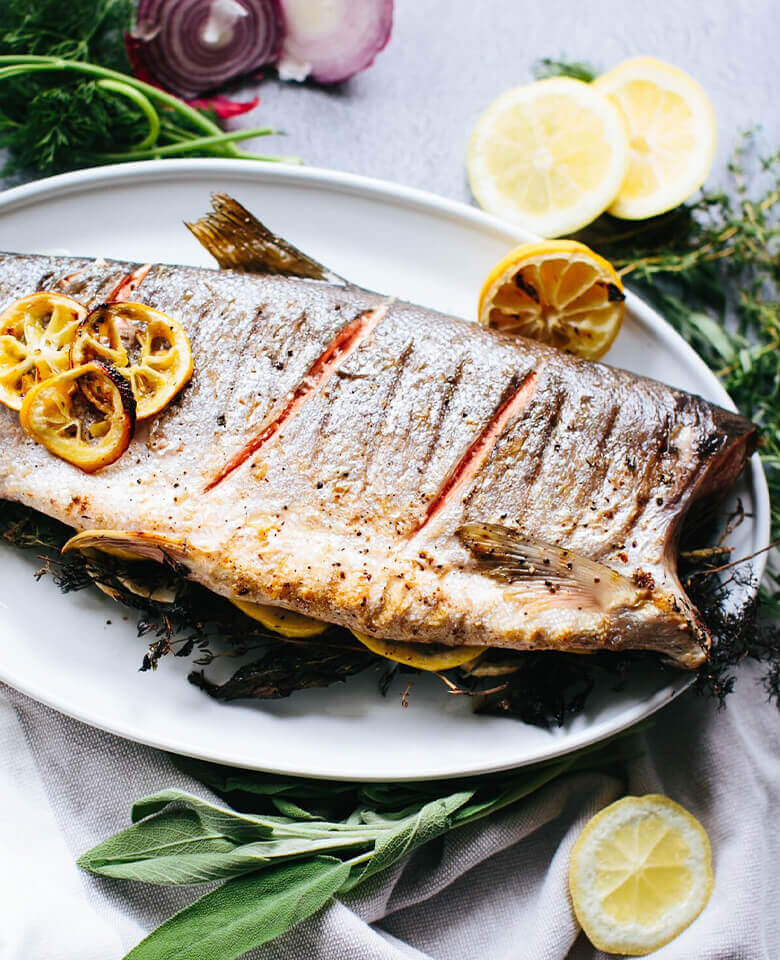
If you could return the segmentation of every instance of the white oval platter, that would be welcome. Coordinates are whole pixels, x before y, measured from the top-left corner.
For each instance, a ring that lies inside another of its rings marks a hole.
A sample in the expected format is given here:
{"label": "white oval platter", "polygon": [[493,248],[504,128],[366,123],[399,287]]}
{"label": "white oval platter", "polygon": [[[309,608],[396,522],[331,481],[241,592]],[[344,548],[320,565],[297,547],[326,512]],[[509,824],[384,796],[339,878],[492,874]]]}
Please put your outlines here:
{"label": "white oval platter", "polygon": [[[416,680],[405,709],[397,685],[383,699],[372,671],[327,689],[297,693],[284,701],[216,703],[187,682],[188,663],[168,657],[154,674],[137,671],[147,642],[137,637],[133,617],[93,589],[63,596],[48,577],[37,583],[32,575],[40,563],[33,555],[4,545],[0,547],[0,678],[36,699],[89,724],[154,747],[229,764],[294,775],[365,780],[421,779],[481,773],[533,763],[591,744],[642,720],[684,690],[690,678],[648,669],[632,674],[621,691],[596,688],[585,712],[550,732],[510,719],[473,715],[468,698],[448,696],[435,676]],[[515,244],[532,238],[520,230],[469,207],[397,185],[330,171],[215,159],[156,161],[85,170],[17,187],[0,194],[0,250],[99,256],[214,266],[181,223],[207,211],[211,191],[230,192],[275,231],[356,283],[467,318],[474,317],[476,297],[488,269]],[[698,356],[656,313],[635,296],[629,294],[626,324],[606,361],[732,406],[728,396]],[[740,556],[761,548],[768,542],[769,506],[765,478],[755,457],[738,490],[748,516],[731,541]],[[764,570],[759,557],[754,573]]]}

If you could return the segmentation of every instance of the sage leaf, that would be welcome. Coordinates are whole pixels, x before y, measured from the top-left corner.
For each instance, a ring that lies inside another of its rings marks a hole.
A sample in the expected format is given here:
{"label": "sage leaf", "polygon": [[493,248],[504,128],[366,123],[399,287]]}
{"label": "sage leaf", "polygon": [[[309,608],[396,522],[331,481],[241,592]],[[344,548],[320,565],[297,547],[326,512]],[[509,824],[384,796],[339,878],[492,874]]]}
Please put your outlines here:
{"label": "sage leaf", "polygon": [[352,875],[344,889],[352,889],[369,877],[382,871],[415,849],[446,832],[451,828],[453,814],[473,798],[475,790],[458,792],[426,803],[413,814],[407,817],[392,828],[379,833],[374,849],[374,853],[363,870]]}
{"label": "sage leaf", "polygon": [[175,804],[185,804],[197,816],[205,830],[211,833],[217,833],[240,842],[269,839],[274,835],[274,829],[280,825],[290,823],[288,818],[261,816],[242,814],[229,808],[215,804],[182,790],[171,788],[143,798],[134,803],[131,812],[131,819],[135,823],[147,817],[161,813]]}
{"label": "sage leaf", "polygon": [[165,816],[142,821],[110,837],[83,854],[78,860],[79,867],[94,873],[110,875],[105,869],[119,863],[128,863],[156,858],[171,858],[182,855],[214,855],[232,851],[238,844],[221,832],[210,829],[194,811],[184,808],[169,810]]}
{"label": "sage leaf", "polygon": [[531,768],[530,772],[525,772],[505,782],[499,791],[481,799],[465,804],[457,810],[453,818],[453,826],[460,826],[489,815],[511,804],[532,794],[571,769],[575,765],[578,754],[574,754],[540,768]]}
{"label": "sage leaf", "polygon": [[170,756],[177,768],[220,794],[235,792],[243,792],[256,794],[260,796],[273,796],[292,794],[296,803],[306,800],[319,800],[332,802],[334,796],[356,792],[357,785],[344,781],[322,781],[283,777],[232,768],[200,760],[174,755]]}
{"label": "sage leaf", "polygon": [[343,885],[350,872],[350,865],[334,858],[316,857],[309,860],[282,865],[265,871],[230,880],[178,913],[155,930],[125,956],[126,960],[234,960],[255,947],[278,937],[323,907]]}
{"label": "sage leaf", "polygon": [[287,800],[281,797],[273,797],[271,801],[273,805],[283,816],[294,820],[313,821],[323,821],[324,817],[308,811],[296,803]]}
{"label": "sage leaf", "polygon": [[78,861],[93,873],[103,876],[167,886],[196,884],[226,879],[261,870],[285,860],[321,854],[335,854],[341,852],[358,852],[371,849],[374,840],[361,837],[344,837],[334,833],[334,837],[315,840],[291,837],[280,840],[247,844],[226,850],[154,856],[144,859],[136,859],[119,854],[113,858],[93,857],[89,864]]}

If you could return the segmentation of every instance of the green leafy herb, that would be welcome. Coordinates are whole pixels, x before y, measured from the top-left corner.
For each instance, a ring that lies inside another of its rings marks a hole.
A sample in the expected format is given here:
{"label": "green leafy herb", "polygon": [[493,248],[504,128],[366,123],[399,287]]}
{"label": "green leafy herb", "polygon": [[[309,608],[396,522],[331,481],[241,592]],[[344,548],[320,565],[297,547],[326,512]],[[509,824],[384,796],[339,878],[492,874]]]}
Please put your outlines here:
{"label": "green leafy herb", "polygon": [[[78,861],[81,868],[102,876],[161,885],[197,884],[223,879],[224,884],[166,922],[129,953],[127,960],[164,957],[199,958],[232,958],[280,935],[328,903],[337,893],[346,893],[438,836],[491,814],[531,794],[566,772],[603,768],[625,759],[622,747],[613,741],[533,768],[454,783],[362,784],[298,780],[226,768],[176,757],[177,765],[215,787],[250,798],[251,812],[242,812],[173,788],[139,800],[132,808],[133,825],[87,851]],[[342,809],[340,818],[327,820],[308,808],[312,801],[331,806],[335,794]],[[281,794],[294,799],[280,802]]]}
{"label": "green leafy herb", "polygon": [[[740,410],[760,425],[762,442],[759,452],[767,475],[771,501],[772,540],[780,538],[780,294],[780,151],[765,157],[757,157],[755,132],[741,136],[729,166],[734,189],[728,192],[703,192],[698,199],[659,217],[634,224],[605,216],[577,236],[613,261],[626,281],[656,306],[713,369]],[[776,588],[765,596],[780,613],[775,577],[769,575]]]}
{"label": "green leafy herb", "polygon": [[57,0],[36,0],[35,4],[27,0],[4,0],[0,6],[0,49],[2,53],[18,53],[53,56],[77,60],[86,60],[123,70],[129,70],[122,34],[132,26],[134,14],[134,0],[69,0],[68,4]]}
{"label": "green leafy herb", "polygon": [[582,62],[572,62],[547,58],[542,58],[534,64],[533,73],[536,80],[559,76],[568,77],[588,83],[594,81],[599,72],[592,65]]}
{"label": "green leafy herb", "polygon": [[0,4],[0,145],[10,148],[10,159],[4,173],[26,168],[49,173],[89,165],[172,156],[214,155],[264,160],[293,159],[243,152],[234,142],[275,133],[268,127],[225,133],[208,112],[191,107],[182,100],[131,75],[121,35],[133,22],[132,0],[77,0],[63,5],[55,0],[42,0],[31,5],[27,0],[6,0]]}
{"label": "green leafy herb", "polygon": [[350,864],[334,858],[316,856],[299,862],[286,863],[266,871],[232,879],[178,913],[155,930],[128,954],[125,960],[215,960],[234,960],[253,948],[276,938],[326,905],[343,885],[350,872]]}

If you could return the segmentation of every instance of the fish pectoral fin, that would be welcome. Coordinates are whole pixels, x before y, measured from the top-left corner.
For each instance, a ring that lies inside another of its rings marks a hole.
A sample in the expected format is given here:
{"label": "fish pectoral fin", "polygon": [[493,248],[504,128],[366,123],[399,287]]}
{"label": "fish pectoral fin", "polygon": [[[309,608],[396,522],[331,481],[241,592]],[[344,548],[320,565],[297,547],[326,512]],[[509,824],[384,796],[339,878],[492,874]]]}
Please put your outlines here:
{"label": "fish pectoral fin", "polygon": [[512,528],[497,524],[483,523],[470,523],[460,527],[457,533],[463,543],[485,567],[488,574],[509,584],[533,586],[535,593],[542,587],[549,593],[549,605],[574,606],[584,609],[604,611],[618,607],[633,606],[650,596],[647,589],[637,587],[632,581],[604,564],[592,560],[578,553],[541,541],[528,539]]}
{"label": "fish pectoral fin", "polygon": [[345,280],[280,237],[276,236],[239,203],[227,194],[215,193],[212,197],[212,211],[194,222],[185,224],[202,246],[215,258],[222,269],[232,269],[251,273],[279,275],[346,284]]}
{"label": "fish pectoral fin", "polygon": [[180,568],[187,555],[186,545],[181,541],[163,535],[139,531],[135,532],[103,529],[85,530],[75,535],[66,542],[61,552],[82,551],[96,549],[122,560],[135,559],[150,560],[168,565],[176,569]]}

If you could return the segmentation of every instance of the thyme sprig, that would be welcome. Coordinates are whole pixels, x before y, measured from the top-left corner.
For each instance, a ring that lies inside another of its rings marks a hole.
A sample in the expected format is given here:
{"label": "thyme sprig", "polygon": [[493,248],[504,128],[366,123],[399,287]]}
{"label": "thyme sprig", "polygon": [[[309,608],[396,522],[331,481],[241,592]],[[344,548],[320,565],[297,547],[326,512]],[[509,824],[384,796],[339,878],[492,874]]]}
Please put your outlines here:
{"label": "thyme sprig", "polygon": [[[757,148],[758,131],[741,134],[728,167],[733,189],[719,192],[706,191],[693,201],[655,219],[633,224],[605,216],[577,236],[609,258],[635,290],[654,304],[712,368],[740,410],[761,427],[760,453],[770,490],[772,539],[780,537],[780,272],[780,151],[761,157]],[[764,593],[766,612],[780,613],[777,576],[769,572]]]}

